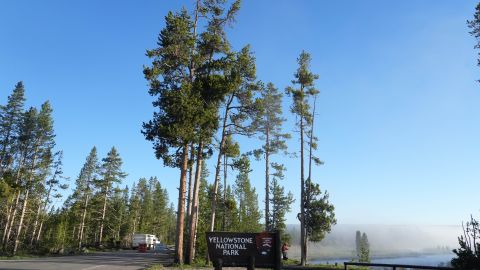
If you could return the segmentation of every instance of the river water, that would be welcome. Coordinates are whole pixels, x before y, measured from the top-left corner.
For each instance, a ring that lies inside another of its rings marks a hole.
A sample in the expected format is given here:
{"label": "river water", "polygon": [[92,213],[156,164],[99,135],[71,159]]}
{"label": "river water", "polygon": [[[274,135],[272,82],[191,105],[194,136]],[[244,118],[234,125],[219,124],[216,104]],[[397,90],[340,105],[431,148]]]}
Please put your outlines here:
{"label": "river water", "polygon": [[[446,253],[444,254],[426,255],[410,256],[400,257],[378,258],[374,258],[370,261],[373,263],[398,264],[411,265],[434,266],[444,265],[447,263],[449,263],[455,254],[451,253]],[[323,259],[312,259],[307,263],[312,264],[333,264],[337,263],[343,265],[344,262],[348,262],[348,259],[333,259],[329,260]]]}

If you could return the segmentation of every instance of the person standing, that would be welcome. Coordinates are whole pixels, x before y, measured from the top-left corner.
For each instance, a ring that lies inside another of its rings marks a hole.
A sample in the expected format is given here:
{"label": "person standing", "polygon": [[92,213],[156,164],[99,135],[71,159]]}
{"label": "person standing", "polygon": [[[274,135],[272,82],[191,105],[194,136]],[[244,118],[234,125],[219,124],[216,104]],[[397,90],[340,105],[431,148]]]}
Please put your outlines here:
{"label": "person standing", "polygon": [[288,250],[288,243],[286,242],[284,242],[281,248],[281,249],[283,256],[283,260],[288,260],[287,252]]}

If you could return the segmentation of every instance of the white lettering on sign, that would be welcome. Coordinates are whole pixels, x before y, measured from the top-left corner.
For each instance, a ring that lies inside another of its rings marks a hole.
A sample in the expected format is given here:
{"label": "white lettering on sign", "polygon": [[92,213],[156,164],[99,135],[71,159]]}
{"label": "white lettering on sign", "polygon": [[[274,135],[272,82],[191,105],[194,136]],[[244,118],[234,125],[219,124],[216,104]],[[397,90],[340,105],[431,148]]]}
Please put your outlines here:
{"label": "white lettering on sign", "polygon": [[246,250],[247,249],[245,245],[246,244],[223,244],[217,243],[216,245],[215,243],[215,248],[218,249],[242,249]]}
{"label": "white lettering on sign", "polygon": [[236,237],[216,236],[207,237],[210,244],[214,244],[215,249],[219,251],[224,256],[240,256],[240,250],[248,250],[247,245],[255,243],[253,237]]}
{"label": "white lettering on sign", "polygon": [[252,244],[253,242],[253,238],[249,237],[248,238],[242,237],[209,237],[209,239],[208,239],[210,243],[226,243],[241,244]]}
{"label": "white lettering on sign", "polygon": [[223,250],[223,254],[221,255],[228,255],[230,256],[235,255],[239,255],[239,250]]}

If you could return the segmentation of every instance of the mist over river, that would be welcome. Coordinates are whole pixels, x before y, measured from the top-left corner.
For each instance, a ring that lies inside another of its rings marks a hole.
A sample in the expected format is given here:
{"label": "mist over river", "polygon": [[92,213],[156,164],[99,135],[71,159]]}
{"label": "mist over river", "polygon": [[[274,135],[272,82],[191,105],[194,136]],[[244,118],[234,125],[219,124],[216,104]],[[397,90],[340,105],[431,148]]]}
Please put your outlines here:
{"label": "mist over river", "polygon": [[[366,225],[339,224],[333,227],[331,232],[319,243],[309,243],[308,248],[308,262],[313,264],[315,263],[330,264],[347,262],[356,259],[355,244],[355,233],[358,230],[367,234],[370,246],[370,255],[371,261],[376,263],[421,265],[436,266],[450,262],[454,255],[452,250],[458,247],[458,236],[462,234],[461,226],[438,225]],[[300,249],[298,245],[300,240],[298,225],[289,225],[286,230],[291,236],[289,257],[293,259],[300,259]]]}
{"label": "mist over river", "polygon": [[[447,253],[443,254],[423,255],[420,254],[416,256],[404,256],[384,258],[372,258],[371,263],[397,264],[411,265],[432,266],[444,266],[448,264],[454,256],[454,253]],[[308,263],[311,264],[333,264],[337,263],[342,266],[344,262],[348,262],[348,259],[310,259]]]}

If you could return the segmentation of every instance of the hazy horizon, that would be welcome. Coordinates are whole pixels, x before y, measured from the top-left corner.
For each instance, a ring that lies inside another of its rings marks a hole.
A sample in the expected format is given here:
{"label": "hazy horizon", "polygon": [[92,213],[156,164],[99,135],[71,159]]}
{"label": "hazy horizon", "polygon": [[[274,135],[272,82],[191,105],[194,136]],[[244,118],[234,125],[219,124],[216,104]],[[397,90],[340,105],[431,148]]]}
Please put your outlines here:
{"label": "hazy horizon", "polygon": [[[332,228],[332,232],[326,235],[325,239],[318,243],[309,242],[309,258],[355,258],[355,235],[357,230],[367,233],[372,257],[399,256],[418,254],[428,254],[451,253],[453,248],[457,248],[458,244],[457,237],[462,234],[462,230],[461,226],[447,225],[379,225],[351,224],[337,224]],[[291,234],[292,240],[290,244],[292,247],[290,251],[293,257],[298,257],[300,253],[297,238],[299,238],[298,231],[299,224],[291,224],[287,226],[287,232]]]}

